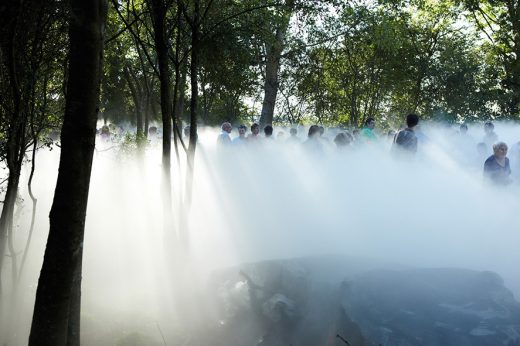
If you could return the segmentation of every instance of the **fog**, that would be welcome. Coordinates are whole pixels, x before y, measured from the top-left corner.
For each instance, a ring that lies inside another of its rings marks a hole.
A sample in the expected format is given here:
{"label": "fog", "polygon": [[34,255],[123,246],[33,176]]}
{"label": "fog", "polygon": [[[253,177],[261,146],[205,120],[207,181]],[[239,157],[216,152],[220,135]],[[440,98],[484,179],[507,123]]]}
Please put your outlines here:
{"label": "fog", "polygon": [[[144,154],[135,155],[127,148],[98,139],[94,159],[85,234],[83,272],[82,339],[84,345],[121,345],[129,335],[145,335],[158,344],[176,345],[188,340],[192,321],[203,315],[211,321],[211,302],[205,294],[208,280],[215,270],[244,263],[274,259],[332,255],[359,257],[411,267],[451,267],[493,271],[499,274],[518,299],[520,295],[520,277],[518,273],[520,234],[520,150],[515,144],[520,140],[520,125],[512,123],[495,123],[495,131],[501,140],[508,143],[511,166],[516,182],[503,188],[486,184],[482,176],[483,161],[493,152],[478,156],[476,145],[483,137],[482,125],[470,126],[468,133],[472,139],[461,139],[454,128],[433,124],[422,125],[421,130],[429,139],[419,142],[419,151],[413,158],[397,159],[391,153],[391,140],[382,134],[377,143],[366,143],[338,150],[332,140],[338,130],[326,129],[322,152],[312,152],[299,145],[287,145],[288,130],[275,128],[275,132],[284,131],[285,137],[258,144],[220,148],[216,147],[217,129],[203,128],[200,132],[195,167],[193,200],[187,219],[189,234],[188,248],[163,242],[180,230],[174,229],[167,235],[163,228],[160,139],[151,139]],[[48,219],[57,174],[59,148],[38,151],[33,188],[38,201],[37,220],[26,269],[17,296],[0,311],[0,344],[23,345],[27,341],[37,282],[49,226]],[[21,197],[15,235],[15,248],[21,251],[25,244],[32,209],[26,186],[30,167],[25,167],[20,191]],[[183,159],[179,170],[176,163],[172,164],[174,197],[182,193],[186,168]],[[174,198],[173,219],[177,226],[182,208],[179,198]],[[299,128],[299,139],[305,141],[306,129]],[[8,281],[9,269],[2,276]]]}

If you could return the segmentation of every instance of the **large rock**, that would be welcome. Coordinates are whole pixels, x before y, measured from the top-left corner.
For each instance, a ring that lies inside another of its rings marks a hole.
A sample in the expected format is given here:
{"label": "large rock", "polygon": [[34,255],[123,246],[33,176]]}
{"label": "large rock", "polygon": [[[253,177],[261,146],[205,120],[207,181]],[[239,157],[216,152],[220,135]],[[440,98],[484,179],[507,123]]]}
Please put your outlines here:
{"label": "large rock", "polygon": [[496,274],[489,272],[481,272],[459,269],[416,269],[399,271],[372,271],[347,279],[342,283],[341,296],[341,304],[347,313],[360,327],[364,335],[376,344],[391,345],[455,345],[459,346],[470,345],[520,345],[520,305],[514,298],[510,291],[504,287],[502,279]]}
{"label": "large rock", "polygon": [[214,323],[206,328],[197,342],[203,344],[210,342],[214,345],[295,345],[403,345],[520,345],[520,305],[504,286],[500,276],[490,272],[480,272],[461,269],[421,269],[383,266],[379,263],[352,259],[326,258],[308,258],[248,264],[216,273],[210,289],[219,305]]}

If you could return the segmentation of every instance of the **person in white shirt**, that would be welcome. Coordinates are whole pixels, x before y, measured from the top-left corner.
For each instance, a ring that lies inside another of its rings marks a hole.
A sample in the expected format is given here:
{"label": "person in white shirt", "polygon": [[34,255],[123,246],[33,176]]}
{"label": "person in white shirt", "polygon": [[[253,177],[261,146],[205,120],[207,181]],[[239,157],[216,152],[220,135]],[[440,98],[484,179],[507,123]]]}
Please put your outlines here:
{"label": "person in white shirt", "polygon": [[231,141],[230,134],[232,130],[232,125],[228,122],[224,122],[221,127],[221,132],[218,137],[217,140],[217,147],[221,147],[230,145],[232,143]]}

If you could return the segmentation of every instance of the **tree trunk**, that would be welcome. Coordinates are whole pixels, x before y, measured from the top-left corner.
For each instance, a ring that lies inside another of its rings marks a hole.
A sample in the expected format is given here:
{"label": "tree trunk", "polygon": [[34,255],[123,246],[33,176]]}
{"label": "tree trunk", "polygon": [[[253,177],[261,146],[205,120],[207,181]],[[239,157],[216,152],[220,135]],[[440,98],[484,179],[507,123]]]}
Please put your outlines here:
{"label": "tree trunk", "polygon": [[183,62],[181,69],[182,69],[180,77],[179,89],[177,93],[177,100],[175,110],[175,116],[176,122],[177,120],[180,125],[182,125],[182,116],[184,112],[185,94],[187,74],[187,65]]}
{"label": "tree trunk", "polygon": [[283,38],[286,34],[278,27],[276,34],[276,42],[267,48],[266,65],[266,73],[264,87],[264,96],[260,120],[260,125],[272,124],[279,84],[279,80],[278,75],[280,67],[280,61],[283,48]]}
{"label": "tree trunk", "polygon": [[[6,247],[13,222],[14,210],[26,142],[25,133],[27,118],[25,110],[27,105],[24,101],[22,91],[24,85],[29,93],[33,90],[34,84],[20,77],[24,75],[24,67],[21,63],[21,58],[25,53],[24,44],[27,44],[27,37],[23,34],[26,29],[24,19],[24,10],[23,3],[17,1],[7,4],[7,11],[1,13],[10,17],[6,19],[6,25],[5,32],[2,32],[0,51],[6,55],[1,57],[4,62],[9,82],[9,94],[12,98],[12,108],[7,120],[9,124],[8,127],[6,156],[7,166],[9,172],[7,189],[0,219],[0,293],[2,288],[1,276]],[[31,2],[28,6],[34,6],[34,12],[31,11],[25,15],[30,18],[37,12],[40,7]],[[24,82],[30,85],[25,86]]]}
{"label": "tree trunk", "polygon": [[132,77],[130,69],[126,65],[123,71],[124,71],[124,75],[131,93],[135,108],[136,124],[136,134],[137,140],[143,139],[143,98],[142,94],[138,88],[137,83],[140,82]]}
{"label": "tree trunk", "polygon": [[191,206],[194,168],[196,147],[197,143],[197,118],[198,96],[198,74],[199,62],[200,40],[200,29],[199,25],[200,13],[200,0],[195,0],[194,5],[194,11],[193,20],[191,24],[192,34],[192,42],[190,69],[191,96],[190,107],[190,131],[189,144],[187,156],[187,169],[185,191],[184,209],[182,213],[183,221],[181,221],[181,241],[186,245],[189,241],[187,229],[187,217]]}
{"label": "tree trunk", "polygon": [[145,109],[144,102],[144,97],[139,97],[139,100],[137,101],[136,108],[136,136],[138,141],[144,138],[144,107]]}
{"label": "tree trunk", "polygon": [[160,95],[160,99],[163,129],[162,150],[163,188],[162,187],[163,199],[163,206],[164,210],[163,215],[164,227],[165,235],[171,236],[173,232],[172,211],[172,194],[171,171],[171,143],[172,121],[172,103],[170,81],[170,71],[168,63],[168,49],[166,33],[165,22],[167,7],[164,0],[151,0],[151,6],[153,19],[154,37],[155,46],[159,68]]}
{"label": "tree trunk", "polygon": [[145,97],[144,116],[144,134],[145,138],[148,138],[149,126],[150,105],[150,96],[147,92],[147,94]]}
{"label": "tree trunk", "polygon": [[61,151],[58,176],[53,203],[50,214],[50,229],[42,268],[39,280],[29,341],[29,345],[50,345],[54,346],[79,345],[79,319],[81,271],[85,220],[95,139],[100,80],[102,69],[102,56],[107,5],[105,0],[70,0],[71,10],[69,30],[70,44],[70,67],[67,88],[65,112],[61,135]]}
{"label": "tree trunk", "polygon": [[[13,219],[15,203],[18,189],[20,172],[21,167],[16,171],[9,171],[8,183],[6,193],[0,218],[0,269],[4,268],[3,267],[3,260],[6,256],[5,255],[6,246],[8,239],[9,228],[13,223]],[[0,292],[2,292],[3,286],[1,285],[2,281],[0,279]],[[0,272],[1,275],[1,269]]]}
{"label": "tree trunk", "polygon": [[[277,28],[275,33],[274,42],[268,44],[266,54],[266,73],[264,87],[264,96],[260,120],[260,125],[272,124],[277,95],[279,86],[279,77],[280,63],[283,51],[285,47],[285,39],[289,25],[291,15],[290,11],[282,17],[281,22]],[[292,4],[292,0],[288,2]]]}

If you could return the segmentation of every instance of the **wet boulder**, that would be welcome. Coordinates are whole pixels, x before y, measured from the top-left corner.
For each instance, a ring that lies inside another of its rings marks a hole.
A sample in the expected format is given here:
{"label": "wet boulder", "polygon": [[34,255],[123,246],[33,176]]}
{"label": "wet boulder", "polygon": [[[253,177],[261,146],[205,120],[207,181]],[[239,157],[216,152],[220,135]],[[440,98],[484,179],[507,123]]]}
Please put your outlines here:
{"label": "wet boulder", "polygon": [[247,264],[216,273],[209,290],[215,293],[214,300],[218,302],[216,328],[203,334],[211,337],[213,345],[349,345],[454,345],[458,346],[471,345],[520,345],[520,305],[496,273],[459,269],[428,269],[397,267],[390,267],[386,264],[343,258],[305,258]]}
{"label": "wet boulder", "polygon": [[364,335],[375,344],[392,345],[461,345],[520,345],[520,305],[497,274],[490,272],[482,272],[460,269],[414,269],[399,271],[379,270],[367,272],[345,280],[341,285],[341,304],[355,323],[359,325]]}

